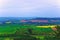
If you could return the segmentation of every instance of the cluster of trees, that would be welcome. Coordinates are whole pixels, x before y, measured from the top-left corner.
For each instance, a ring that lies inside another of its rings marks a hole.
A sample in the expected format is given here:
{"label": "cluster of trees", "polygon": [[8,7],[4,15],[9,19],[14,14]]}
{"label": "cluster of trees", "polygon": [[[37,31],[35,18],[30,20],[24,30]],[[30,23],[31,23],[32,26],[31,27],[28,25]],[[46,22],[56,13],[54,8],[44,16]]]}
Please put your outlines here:
{"label": "cluster of trees", "polygon": [[60,25],[57,25],[56,27],[57,31],[55,31],[56,35],[55,38],[59,40],[60,40]]}
{"label": "cluster of trees", "polygon": [[56,25],[54,29],[52,34],[54,34],[50,36],[52,37],[47,36],[45,38],[48,40],[60,40],[60,25]]}
{"label": "cluster of trees", "polygon": [[[45,38],[44,38],[45,40],[60,40],[60,25],[56,25],[56,28],[57,30],[53,30],[53,33],[51,33],[51,35],[49,36],[49,35],[47,35],[48,33],[47,34],[43,32],[39,32],[32,29],[32,28],[23,28],[21,29],[19,28],[17,29],[17,31],[15,32],[15,34],[4,34],[4,35],[2,35],[2,36],[9,36],[12,37],[13,36],[13,37],[15,36],[15,37],[19,37],[19,38],[14,38],[14,40],[24,40],[25,39],[25,40],[40,40],[40,38],[37,38],[32,36],[38,36],[38,35],[41,36],[41,34],[45,34],[46,35]],[[0,36],[1,36],[1,35]],[[53,37],[54,36],[54,37]]]}
{"label": "cluster of trees", "polygon": [[[34,34],[33,31],[34,33],[33,29],[29,28],[26,29],[21,30],[19,29],[17,30],[15,36],[16,34],[20,35],[21,32],[22,36],[23,34],[25,38],[25,35],[27,40],[27,37],[31,38],[29,37],[33,38],[33,37],[29,35],[38,35],[36,36],[41,35],[37,33],[41,33],[39,32],[36,33],[38,34]],[[58,29],[54,31],[53,29],[53,33],[52,31],[51,35],[45,36],[45,39],[52,40],[59,40],[60,38],[60,26],[58,25],[56,25],[56,29]],[[36,39],[36,40],[38,39],[34,37],[34,40]],[[19,32],[19,30],[20,30],[20,31]],[[45,34],[45,33],[44,32],[44,34]],[[47,35],[47,34],[46,33],[46,35]],[[39,40],[40,40],[40,39],[39,38]]]}

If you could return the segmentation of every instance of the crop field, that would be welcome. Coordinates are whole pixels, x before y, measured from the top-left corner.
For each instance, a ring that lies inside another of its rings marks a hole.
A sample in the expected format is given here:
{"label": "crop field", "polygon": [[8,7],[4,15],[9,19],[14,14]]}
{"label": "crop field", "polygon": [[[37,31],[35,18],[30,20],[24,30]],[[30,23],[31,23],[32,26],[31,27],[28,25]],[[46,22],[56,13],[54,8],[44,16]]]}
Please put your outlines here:
{"label": "crop field", "polygon": [[[37,39],[33,39],[33,40],[40,40],[41,39],[41,40],[45,40],[45,37],[47,37],[47,36],[50,37],[50,36],[53,36],[53,37],[56,36],[54,35],[55,34],[54,31],[52,30],[52,28],[55,28],[55,25],[47,25],[47,26],[36,26],[36,25],[4,24],[4,25],[0,25],[0,38],[1,40],[17,40],[17,39],[20,40],[20,38],[25,38],[26,37],[26,40],[29,40],[29,39],[27,39],[29,37],[29,38],[37,38]],[[23,40],[23,39],[21,39],[21,40]],[[30,39],[30,40],[32,40],[32,39]],[[16,39],[16,38],[18,38]]]}
{"label": "crop field", "polygon": [[0,25],[0,34],[4,34],[5,33],[9,34],[10,33],[14,33],[16,30],[21,29],[19,30],[23,29],[27,29],[30,28],[34,30],[43,31],[49,31],[53,29],[50,29],[56,27],[54,25],[52,26],[41,26],[29,25],[25,25],[15,24],[11,25],[13,24],[7,24],[5,25]]}

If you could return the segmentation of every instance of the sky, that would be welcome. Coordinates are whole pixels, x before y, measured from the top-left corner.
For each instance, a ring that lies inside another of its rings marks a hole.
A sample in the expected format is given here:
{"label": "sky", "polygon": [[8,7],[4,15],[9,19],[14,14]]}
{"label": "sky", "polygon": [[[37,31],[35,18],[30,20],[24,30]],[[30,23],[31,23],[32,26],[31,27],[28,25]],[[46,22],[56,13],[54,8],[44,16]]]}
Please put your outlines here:
{"label": "sky", "polygon": [[60,0],[0,0],[0,17],[60,17]]}

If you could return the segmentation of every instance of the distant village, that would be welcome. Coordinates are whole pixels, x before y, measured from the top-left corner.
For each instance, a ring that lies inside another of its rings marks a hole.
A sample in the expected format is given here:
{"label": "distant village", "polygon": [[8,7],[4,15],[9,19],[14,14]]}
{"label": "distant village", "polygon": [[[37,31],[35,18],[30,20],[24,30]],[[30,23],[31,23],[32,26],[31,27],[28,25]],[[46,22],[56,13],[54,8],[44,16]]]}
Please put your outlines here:
{"label": "distant village", "polygon": [[8,24],[13,23],[59,23],[60,21],[60,20],[18,20],[14,21],[10,20],[5,20],[7,21],[0,21],[0,24],[4,24],[4,23]]}

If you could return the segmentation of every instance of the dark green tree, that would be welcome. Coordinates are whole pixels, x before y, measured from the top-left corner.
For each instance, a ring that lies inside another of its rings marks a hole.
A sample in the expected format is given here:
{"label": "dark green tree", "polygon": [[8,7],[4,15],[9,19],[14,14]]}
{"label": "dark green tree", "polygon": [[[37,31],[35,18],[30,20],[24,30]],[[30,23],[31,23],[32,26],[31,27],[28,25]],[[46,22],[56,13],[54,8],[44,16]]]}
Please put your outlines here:
{"label": "dark green tree", "polygon": [[56,38],[59,40],[60,38],[60,25],[57,25],[56,27],[57,31],[55,32],[56,34]]}

